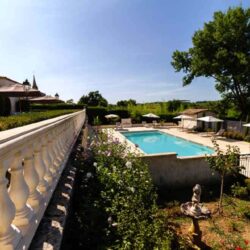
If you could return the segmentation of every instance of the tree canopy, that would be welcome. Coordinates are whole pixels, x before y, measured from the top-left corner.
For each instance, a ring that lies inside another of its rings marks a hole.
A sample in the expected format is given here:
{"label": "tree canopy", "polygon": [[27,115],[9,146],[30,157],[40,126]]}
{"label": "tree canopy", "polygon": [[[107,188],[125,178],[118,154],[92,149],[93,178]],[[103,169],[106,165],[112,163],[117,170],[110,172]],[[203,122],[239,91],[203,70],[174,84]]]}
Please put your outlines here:
{"label": "tree canopy", "polygon": [[127,107],[129,105],[136,105],[136,101],[132,99],[128,99],[130,100],[122,100],[117,102],[117,106],[122,106]]}
{"label": "tree canopy", "polygon": [[205,23],[203,29],[196,31],[192,37],[193,46],[186,51],[175,51],[172,56],[172,64],[177,72],[183,71],[185,75],[183,78],[183,86],[190,84],[195,77],[205,76],[214,78],[216,82],[216,88],[221,94],[223,98],[233,101],[238,108],[242,115],[242,118],[246,118],[249,113],[250,103],[250,9],[243,9],[241,6],[236,8],[229,8],[226,14],[220,11],[215,13],[212,21]]}
{"label": "tree canopy", "polygon": [[100,91],[91,91],[93,92],[89,92],[89,94],[85,96],[85,95],[82,96],[79,101],[78,104],[84,104],[90,106],[102,106],[106,107],[108,104],[107,100],[104,98],[103,97],[99,92]]}

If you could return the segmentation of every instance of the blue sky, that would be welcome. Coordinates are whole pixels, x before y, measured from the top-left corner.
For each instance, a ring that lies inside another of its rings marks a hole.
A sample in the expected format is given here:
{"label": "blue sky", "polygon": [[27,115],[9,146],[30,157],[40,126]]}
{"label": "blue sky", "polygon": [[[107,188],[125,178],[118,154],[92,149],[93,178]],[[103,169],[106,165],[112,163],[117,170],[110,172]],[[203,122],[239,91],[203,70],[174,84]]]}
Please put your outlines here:
{"label": "blue sky", "polygon": [[0,0],[0,75],[9,77],[20,82],[27,78],[32,82],[32,75],[35,74],[38,86],[43,92],[54,95],[57,91],[61,98],[65,100],[72,98],[77,102],[82,95],[98,89],[104,97],[111,103],[115,103],[119,100],[133,98],[138,102],[163,101],[174,99],[203,100],[216,100],[220,97],[214,88],[213,79],[198,78],[189,87],[182,87],[182,73],[175,73],[170,63],[173,50],[186,50],[192,45],[191,38],[194,32],[203,26],[203,23],[212,19],[214,11],[220,10],[225,11],[231,6],[236,6],[242,3],[243,7],[250,7],[250,0],[125,0],[21,0]]}

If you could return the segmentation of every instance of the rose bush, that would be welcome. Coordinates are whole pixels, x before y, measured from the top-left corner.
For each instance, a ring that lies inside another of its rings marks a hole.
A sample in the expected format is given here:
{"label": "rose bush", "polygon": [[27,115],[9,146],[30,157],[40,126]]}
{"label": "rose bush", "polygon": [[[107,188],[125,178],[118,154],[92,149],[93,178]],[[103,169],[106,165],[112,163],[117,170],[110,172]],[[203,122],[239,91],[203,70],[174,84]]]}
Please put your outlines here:
{"label": "rose bush", "polygon": [[147,165],[140,160],[136,155],[129,152],[127,145],[121,143],[111,135],[104,133],[99,133],[97,136],[89,138],[90,144],[88,152],[85,152],[85,160],[77,163],[83,177],[79,180],[80,189],[76,195],[77,199],[78,212],[77,217],[78,222],[81,226],[80,230],[82,233],[81,241],[86,249],[173,249],[170,245],[172,235],[167,229],[166,217],[162,216],[157,206],[156,201],[157,197]]}
{"label": "rose bush", "polygon": [[115,249],[146,249],[163,248],[167,250],[168,242],[166,237],[164,241],[164,224],[159,215],[156,203],[156,194],[147,165],[140,160],[135,153],[129,153],[127,145],[121,143],[110,134],[99,133],[97,139],[91,146],[91,150],[95,169],[96,177],[102,186],[100,202],[105,209],[107,217],[107,235],[112,235],[116,240],[112,244]]}

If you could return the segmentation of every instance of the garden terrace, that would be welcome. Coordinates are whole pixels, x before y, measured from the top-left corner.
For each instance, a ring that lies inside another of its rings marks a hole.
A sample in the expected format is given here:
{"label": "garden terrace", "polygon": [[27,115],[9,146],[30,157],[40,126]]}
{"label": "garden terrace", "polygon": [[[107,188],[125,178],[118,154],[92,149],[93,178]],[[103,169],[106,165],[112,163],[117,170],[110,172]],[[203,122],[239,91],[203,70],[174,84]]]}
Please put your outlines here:
{"label": "garden terrace", "polygon": [[0,226],[0,250],[13,249],[27,249],[42,218],[55,189],[66,164],[70,153],[85,121],[85,110],[81,111],[40,122],[20,128],[13,129],[10,134],[5,133],[4,139],[0,143],[0,204],[5,204],[0,206],[1,223]]}

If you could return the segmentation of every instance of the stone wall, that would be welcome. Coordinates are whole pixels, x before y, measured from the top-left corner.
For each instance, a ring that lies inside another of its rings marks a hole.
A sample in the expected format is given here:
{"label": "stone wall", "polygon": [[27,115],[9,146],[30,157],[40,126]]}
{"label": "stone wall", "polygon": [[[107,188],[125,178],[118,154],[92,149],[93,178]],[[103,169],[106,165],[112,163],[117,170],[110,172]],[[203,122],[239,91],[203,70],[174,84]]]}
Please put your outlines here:
{"label": "stone wall", "polygon": [[184,187],[193,186],[197,183],[202,184],[212,184],[219,181],[219,176],[216,174],[213,175],[206,161],[204,156],[187,157],[183,157],[177,158],[176,154],[158,154],[152,155],[142,156],[142,158],[149,166],[153,181],[158,187],[175,188],[180,188]]}

